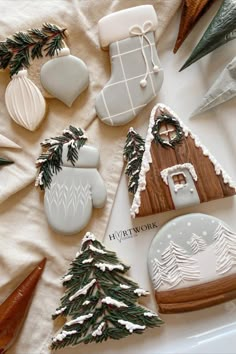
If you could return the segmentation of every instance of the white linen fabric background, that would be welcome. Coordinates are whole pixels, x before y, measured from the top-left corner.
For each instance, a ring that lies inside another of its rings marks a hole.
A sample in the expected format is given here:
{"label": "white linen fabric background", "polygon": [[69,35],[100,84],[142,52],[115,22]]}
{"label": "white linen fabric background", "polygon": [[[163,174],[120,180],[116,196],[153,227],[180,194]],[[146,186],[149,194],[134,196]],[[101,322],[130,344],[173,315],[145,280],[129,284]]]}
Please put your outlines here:
{"label": "white linen fabric background", "polygon": [[[43,193],[35,189],[33,182],[36,174],[35,161],[40,152],[40,142],[44,139],[59,133],[70,124],[86,129],[90,143],[98,147],[101,153],[101,165],[99,170],[105,181],[108,191],[108,200],[104,210],[93,210],[93,217],[87,229],[93,232],[102,240],[106,228],[123,166],[122,152],[125,136],[129,126],[114,128],[106,126],[97,119],[94,106],[96,96],[109,78],[110,73],[109,54],[100,49],[97,30],[97,23],[100,18],[112,12],[126,8],[143,4],[153,4],[157,12],[159,24],[156,36],[158,40],[172,17],[180,5],[181,0],[138,1],[132,0],[70,0],[59,0],[55,1],[45,0],[38,2],[27,0],[14,0],[8,1],[0,0],[0,40],[4,40],[8,36],[17,31],[40,27],[43,22],[55,23],[68,29],[71,54],[80,57],[88,66],[90,77],[90,84],[88,89],[77,99],[72,108],[68,108],[62,103],[55,99],[48,100],[48,113],[44,121],[36,132],[29,132],[15,124],[8,115],[4,101],[4,93],[10,77],[7,72],[0,72],[0,132],[21,146],[23,151],[0,149],[0,154],[15,161],[15,164],[1,169],[0,190],[0,303],[6,298],[44,256],[48,258],[47,265],[36,292],[26,320],[17,340],[8,352],[10,354],[43,354],[51,352],[48,347],[51,336],[54,330],[51,316],[58,304],[63,291],[59,279],[66,271],[79,246],[81,237],[86,232],[70,237],[64,237],[53,232],[47,224],[43,208]],[[146,108],[132,124],[136,127],[146,127],[148,123],[147,119],[152,102]],[[33,65],[29,72],[29,76],[39,85],[40,62]],[[71,350],[66,349],[66,354]]]}

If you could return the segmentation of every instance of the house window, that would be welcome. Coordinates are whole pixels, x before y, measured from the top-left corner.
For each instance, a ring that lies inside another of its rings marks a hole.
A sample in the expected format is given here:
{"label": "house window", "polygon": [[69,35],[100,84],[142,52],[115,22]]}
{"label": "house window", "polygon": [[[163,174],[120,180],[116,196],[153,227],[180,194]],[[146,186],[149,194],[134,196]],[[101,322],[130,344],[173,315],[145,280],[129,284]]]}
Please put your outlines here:
{"label": "house window", "polygon": [[159,134],[163,141],[163,142],[167,143],[171,143],[176,137],[176,127],[171,124],[168,124],[164,122],[162,122],[159,129]]}
{"label": "house window", "polygon": [[176,185],[185,185],[186,183],[186,178],[184,174],[182,173],[178,173],[180,174],[176,174],[172,176],[172,178],[175,186]]}

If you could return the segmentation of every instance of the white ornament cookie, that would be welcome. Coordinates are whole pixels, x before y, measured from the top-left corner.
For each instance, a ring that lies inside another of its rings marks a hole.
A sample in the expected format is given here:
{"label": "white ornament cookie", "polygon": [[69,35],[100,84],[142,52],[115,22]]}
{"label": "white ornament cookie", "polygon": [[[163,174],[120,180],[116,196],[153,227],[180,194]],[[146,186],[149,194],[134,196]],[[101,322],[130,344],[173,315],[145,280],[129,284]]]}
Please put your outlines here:
{"label": "white ornament cookie", "polygon": [[47,62],[42,66],[40,75],[41,79],[41,83],[45,90],[49,92],[52,96],[60,100],[68,106],[71,107],[75,99],[88,87],[89,81],[88,69],[84,62],[80,59],[74,56],[70,55],[70,51],[69,48],[62,48],[55,57]]}
{"label": "white ornament cookie", "polygon": [[21,70],[16,74],[12,76],[12,79],[8,85],[5,94],[5,102],[9,113],[11,117],[16,123],[29,130],[34,131],[39,125],[43,119],[45,115],[46,109],[46,105],[45,100],[40,91],[36,86],[31,80],[27,78],[27,70]]}
{"label": "white ornament cookie", "polygon": [[47,152],[42,154],[36,162],[37,167],[39,167],[39,174],[36,181],[36,185],[40,185],[41,189],[45,189],[44,204],[45,211],[49,224],[56,232],[67,235],[77,233],[87,225],[91,217],[93,207],[98,208],[102,208],[105,204],[107,196],[106,188],[104,182],[97,169],[99,164],[99,152],[95,147],[89,146],[83,146],[87,139],[82,129],[78,129],[70,126],[69,129],[64,130],[63,136],[45,140],[41,146],[48,148]]}
{"label": "white ornament cookie", "polygon": [[157,15],[152,5],[143,5],[130,8],[113,13],[101,19],[98,24],[99,34],[101,47],[105,49],[109,49],[111,61],[111,77],[99,95],[96,100],[96,110],[99,117],[105,124],[117,126],[125,124],[130,121],[155,97],[161,86],[163,81],[163,71],[161,67],[156,48],[155,43],[154,33],[157,28]]}
{"label": "white ornament cookie", "polygon": [[224,222],[214,217],[208,215],[197,213],[193,213],[178,217],[170,221],[162,227],[153,240],[149,250],[148,259],[149,272],[155,291],[155,296],[161,313],[176,313],[196,310],[211,306],[236,298],[236,233],[231,230]]}

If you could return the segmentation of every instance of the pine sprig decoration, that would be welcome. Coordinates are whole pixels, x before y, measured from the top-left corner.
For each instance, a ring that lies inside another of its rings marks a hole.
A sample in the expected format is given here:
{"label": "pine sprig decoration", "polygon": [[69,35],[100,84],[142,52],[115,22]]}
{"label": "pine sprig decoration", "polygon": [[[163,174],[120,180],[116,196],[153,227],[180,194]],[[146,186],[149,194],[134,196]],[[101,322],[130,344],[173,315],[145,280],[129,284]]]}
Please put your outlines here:
{"label": "pine sprig decoration", "polygon": [[127,165],[125,170],[125,174],[129,176],[128,189],[129,192],[135,194],[137,190],[138,187],[139,175],[141,167],[142,159],[144,151],[145,142],[143,138],[132,128],[130,128],[128,133],[127,136],[125,145],[123,153],[124,158],[127,162]]}
{"label": "pine sprig decoration", "polygon": [[[173,149],[179,142],[180,144],[184,136],[184,133],[182,128],[180,125],[178,120],[174,117],[167,114],[162,114],[156,118],[155,123],[152,129],[152,133],[154,137],[154,141],[157,143],[161,144],[164,148],[172,147]],[[164,125],[173,127],[173,138],[169,139],[163,139],[163,137],[160,133],[160,129],[162,125],[163,123]]]}
{"label": "pine sprig decoration", "polygon": [[55,25],[46,23],[44,23],[41,29],[31,29],[26,32],[18,32],[14,34],[11,38],[7,38],[4,42],[0,42],[0,69],[10,68],[10,77],[18,73],[22,69],[30,67],[30,60],[37,58],[43,57],[43,53],[44,54],[51,57],[59,52],[63,46],[63,41],[66,37],[66,29],[64,28],[62,29]]}
{"label": "pine sprig decoration", "polygon": [[57,173],[61,170],[62,160],[63,145],[67,144],[68,149],[67,156],[67,160],[71,162],[73,166],[78,159],[78,153],[80,149],[86,142],[87,138],[83,129],[69,126],[69,128],[64,130],[61,136],[57,136],[49,139],[45,139],[41,144],[44,151],[42,153],[36,161],[36,166],[38,169],[38,175],[36,179],[35,186],[40,186],[41,189],[49,188],[52,180],[52,176]]}
{"label": "pine sprig decoration", "polygon": [[4,166],[7,165],[15,163],[14,162],[10,160],[6,159],[2,157],[0,157],[0,166]]}
{"label": "pine sprig decoration", "polygon": [[62,329],[52,340],[51,348],[56,349],[76,345],[80,343],[100,342],[105,341],[110,338],[118,340],[134,333],[141,334],[147,328],[160,326],[162,322],[158,315],[137,303],[138,298],[149,294],[144,290],[139,288],[138,284],[126,276],[125,274],[129,268],[119,260],[116,254],[108,250],[96,239],[94,235],[88,232],[83,239],[80,252],[78,252],[67,273],[62,279],[63,285],[66,289],[64,296],[62,297],[60,306],[53,316],[53,320],[59,316],[68,318]]}

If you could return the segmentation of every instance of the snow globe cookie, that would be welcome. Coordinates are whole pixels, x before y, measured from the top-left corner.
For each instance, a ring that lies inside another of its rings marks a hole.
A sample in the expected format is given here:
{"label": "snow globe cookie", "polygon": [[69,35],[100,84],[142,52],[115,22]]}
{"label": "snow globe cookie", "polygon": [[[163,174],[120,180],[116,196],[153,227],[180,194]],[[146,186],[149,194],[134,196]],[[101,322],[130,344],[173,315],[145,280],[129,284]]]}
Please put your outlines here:
{"label": "snow globe cookie", "polygon": [[64,130],[61,136],[45,140],[41,145],[47,151],[42,153],[36,162],[39,172],[36,182],[36,186],[40,186],[41,190],[45,190],[44,201],[44,206],[47,219],[51,227],[57,232],[63,234],[75,234],[82,230],[88,223],[92,214],[92,208],[102,208],[105,204],[107,196],[106,188],[103,180],[97,169],[99,164],[99,152],[97,148],[89,145],[84,146],[87,140],[85,133],[82,129],[71,126]]}
{"label": "snow globe cookie", "polygon": [[208,215],[198,213],[194,213],[178,217],[170,221],[162,227],[153,240],[149,250],[148,259],[148,264],[149,272],[155,291],[155,297],[161,313],[175,313],[191,311],[201,309],[228,301],[236,298],[236,233],[229,228],[229,226],[219,219]]}

